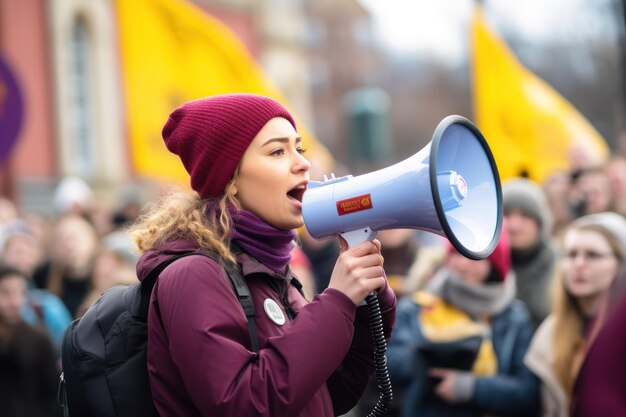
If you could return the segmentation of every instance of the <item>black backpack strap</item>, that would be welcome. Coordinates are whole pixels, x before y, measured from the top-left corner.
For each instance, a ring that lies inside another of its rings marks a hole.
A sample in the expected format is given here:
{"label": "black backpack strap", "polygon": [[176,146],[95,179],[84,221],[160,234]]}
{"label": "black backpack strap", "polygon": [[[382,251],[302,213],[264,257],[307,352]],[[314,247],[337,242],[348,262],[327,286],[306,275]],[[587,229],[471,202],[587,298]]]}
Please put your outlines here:
{"label": "black backpack strap", "polygon": [[148,273],[146,277],[141,283],[141,291],[142,295],[141,299],[140,310],[139,310],[144,317],[147,317],[147,313],[150,300],[150,295],[155,284],[160,274],[165,268],[178,259],[188,256],[198,254],[200,253],[200,249],[192,252],[187,252],[174,255],[164,260]]}
{"label": "black backpack strap", "polygon": [[[142,299],[141,311],[147,312],[150,298],[149,295],[153,288],[160,273],[169,265],[173,262],[181,258],[192,255],[202,255],[210,258],[218,262],[224,267],[246,316],[251,342],[252,349],[255,353],[259,353],[259,345],[257,331],[255,321],[255,310],[251,294],[243,276],[240,266],[236,263],[233,263],[223,260],[215,253],[203,248],[200,248],[192,252],[187,252],[172,256],[162,262],[150,272],[142,282],[141,288],[143,296]],[[233,243],[232,248],[235,253],[241,252],[241,250],[237,245]]]}
{"label": "black backpack strap", "polygon": [[[243,309],[248,323],[248,328],[251,340],[251,345],[252,349],[255,353],[259,353],[259,345],[257,331],[255,321],[255,310],[251,294],[243,276],[240,266],[238,264],[220,260],[220,262],[226,271],[234,290]],[[214,254],[206,249],[200,249],[199,253],[213,258]],[[240,248],[233,243],[231,247],[234,251],[236,253],[240,252]]]}
{"label": "black backpack strap", "polygon": [[252,350],[257,354],[259,351],[259,345],[255,322],[255,310],[251,294],[238,265],[235,265],[228,263],[224,266],[236,292],[240,303],[242,306],[247,319],[249,334],[250,332]]}

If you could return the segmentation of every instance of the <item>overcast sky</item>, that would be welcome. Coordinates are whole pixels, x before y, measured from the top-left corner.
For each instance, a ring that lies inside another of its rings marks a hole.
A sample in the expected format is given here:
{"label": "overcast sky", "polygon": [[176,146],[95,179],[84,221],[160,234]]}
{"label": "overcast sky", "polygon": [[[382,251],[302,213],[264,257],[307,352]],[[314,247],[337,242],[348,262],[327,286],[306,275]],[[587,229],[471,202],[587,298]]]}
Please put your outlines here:
{"label": "overcast sky", "polygon": [[[435,58],[454,61],[460,58],[466,49],[468,24],[474,4],[473,0],[359,0],[363,5],[370,10],[375,21],[378,32],[385,45],[391,49],[400,53],[415,52],[431,54]],[[595,7],[615,0],[489,0],[485,2],[486,17],[495,29],[503,28],[530,43],[538,43],[551,39],[569,39],[579,36],[614,36],[614,21],[607,25],[606,19],[601,19],[589,3],[593,3]]]}

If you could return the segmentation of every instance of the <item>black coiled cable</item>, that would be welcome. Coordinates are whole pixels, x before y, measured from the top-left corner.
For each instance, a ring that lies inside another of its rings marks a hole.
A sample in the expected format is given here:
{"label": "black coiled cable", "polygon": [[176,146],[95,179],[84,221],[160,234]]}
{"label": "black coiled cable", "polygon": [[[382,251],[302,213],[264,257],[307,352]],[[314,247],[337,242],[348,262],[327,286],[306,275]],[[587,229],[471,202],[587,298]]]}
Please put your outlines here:
{"label": "black coiled cable", "polygon": [[387,360],[385,355],[387,346],[383,330],[382,316],[378,299],[375,294],[371,294],[366,297],[366,301],[368,306],[368,316],[370,324],[370,330],[373,340],[375,369],[378,386],[380,393],[379,398],[374,408],[367,417],[381,417],[387,414],[389,406],[393,398],[392,388],[387,366]]}

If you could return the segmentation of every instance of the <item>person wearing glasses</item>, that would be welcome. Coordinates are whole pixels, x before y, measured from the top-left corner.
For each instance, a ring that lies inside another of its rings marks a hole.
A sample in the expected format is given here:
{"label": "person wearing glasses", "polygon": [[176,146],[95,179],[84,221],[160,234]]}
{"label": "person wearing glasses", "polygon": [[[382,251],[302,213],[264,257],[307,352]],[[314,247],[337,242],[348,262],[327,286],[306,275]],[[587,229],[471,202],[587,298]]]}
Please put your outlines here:
{"label": "person wearing glasses", "polygon": [[623,279],[620,273],[624,266],[626,257],[626,220],[616,213],[605,212],[583,216],[571,223],[564,233],[561,247],[562,251],[554,282],[552,311],[536,331],[525,359],[525,364],[541,380],[542,417],[566,417],[570,415],[573,386],[588,351],[606,320],[607,314],[619,296]]}

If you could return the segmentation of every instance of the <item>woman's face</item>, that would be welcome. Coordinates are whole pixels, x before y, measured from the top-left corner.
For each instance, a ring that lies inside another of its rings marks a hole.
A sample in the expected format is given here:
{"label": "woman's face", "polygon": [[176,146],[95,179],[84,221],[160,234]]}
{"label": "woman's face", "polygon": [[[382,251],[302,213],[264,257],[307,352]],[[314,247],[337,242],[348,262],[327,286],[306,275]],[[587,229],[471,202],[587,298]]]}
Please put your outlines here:
{"label": "woman's face", "polygon": [[235,194],[243,208],[253,213],[272,226],[286,230],[297,228],[303,226],[302,209],[302,198],[309,179],[310,164],[302,155],[303,151],[301,139],[291,124],[285,118],[273,118],[261,129],[244,154],[239,167],[239,173],[235,181]]}
{"label": "woman's face", "polygon": [[570,230],[565,234],[563,244],[564,256],[561,262],[564,274],[564,284],[567,291],[576,298],[595,298],[606,293],[609,289],[617,273],[618,261],[607,239],[600,232],[589,230]]}
{"label": "woman's face", "polygon": [[539,242],[541,230],[537,221],[518,209],[512,209],[508,212],[504,214],[507,222],[507,230],[511,249],[523,251],[533,248]]}
{"label": "woman's face", "polygon": [[67,266],[76,269],[80,269],[88,265],[95,253],[97,246],[97,238],[95,232],[90,224],[85,220],[77,216],[70,216],[60,220],[56,227],[55,234],[55,245],[54,250],[56,259]]}
{"label": "woman's face", "polygon": [[3,261],[15,267],[30,276],[35,270],[38,265],[41,261],[42,255],[42,250],[40,244],[31,236],[27,235],[15,234],[6,240],[2,257]]}
{"label": "woman's face", "polygon": [[20,320],[21,314],[21,309],[25,301],[25,297],[27,288],[27,284],[25,279],[19,275],[11,275],[0,278],[0,321],[10,324],[15,324]]}

